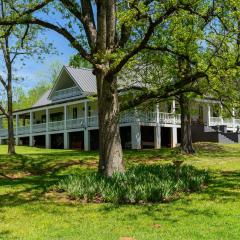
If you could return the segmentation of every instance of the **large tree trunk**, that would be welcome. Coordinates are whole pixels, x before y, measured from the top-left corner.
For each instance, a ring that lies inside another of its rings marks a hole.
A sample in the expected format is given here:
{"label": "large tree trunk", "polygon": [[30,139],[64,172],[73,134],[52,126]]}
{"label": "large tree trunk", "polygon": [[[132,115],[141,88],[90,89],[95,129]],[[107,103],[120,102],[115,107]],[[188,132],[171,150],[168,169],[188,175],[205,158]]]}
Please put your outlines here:
{"label": "large tree trunk", "polygon": [[118,172],[124,172],[123,156],[120,136],[119,125],[119,105],[118,98],[116,77],[113,76],[112,79],[106,79],[104,71],[96,70],[95,72],[97,80],[98,98],[99,129],[100,156],[99,165],[99,172],[107,176],[112,176],[113,173]]}
{"label": "large tree trunk", "polygon": [[191,154],[195,153],[192,142],[191,120],[190,103],[188,97],[181,93],[179,103],[180,103],[181,115],[181,150],[182,152],[187,154]]}
{"label": "large tree trunk", "polygon": [[12,155],[15,154],[15,148],[14,131],[13,117],[12,100],[12,90],[11,79],[9,83],[8,81],[8,88],[7,92],[8,98],[8,154]]}

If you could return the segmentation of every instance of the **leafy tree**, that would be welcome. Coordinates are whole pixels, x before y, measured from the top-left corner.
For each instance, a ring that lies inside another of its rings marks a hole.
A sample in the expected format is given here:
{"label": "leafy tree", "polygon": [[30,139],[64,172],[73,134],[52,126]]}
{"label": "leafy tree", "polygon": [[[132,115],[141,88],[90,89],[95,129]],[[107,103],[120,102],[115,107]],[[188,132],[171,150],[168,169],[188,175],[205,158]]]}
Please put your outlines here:
{"label": "leafy tree", "polygon": [[81,55],[77,54],[75,55],[71,57],[70,56],[69,65],[76,68],[82,67],[83,68],[87,68],[91,69],[92,67],[92,63],[91,65],[88,61],[81,57]]}
{"label": "leafy tree", "polygon": [[[0,25],[12,26],[18,24],[25,24],[38,25],[53,30],[67,39],[73,48],[75,48],[82,57],[93,65],[93,72],[96,76],[97,81],[99,120],[100,153],[99,172],[109,176],[118,171],[123,172],[124,168],[118,122],[119,114],[119,103],[117,85],[117,75],[127,63],[142,50],[146,48],[157,28],[164,30],[168,22],[179,10],[183,9],[194,14],[198,13],[199,1],[195,0],[183,1],[149,1],[143,0],[139,1],[129,0],[118,1],[110,0],[105,1],[101,0],[89,1],[91,0],[81,0],[80,2],[69,0],[55,0],[29,1],[18,0],[16,1],[8,1],[11,8],[15,10],[14,14],[5,17],[0,20]],[[55,23],[47,17],[53,12],[61,15],[61,26],[58,21]],[[172,92],[179,87],[179,83],[177,83],[165,88],[166,92],[162,95],[167,95],[169,90]],[[142,96],[138,96],[136,100],[132,100],[129,104],[123,103],[122,108],[133,105],[147,95]],[[148,92],[147,97],[159,94],[156,90],[152,92]],[[35,12],[41,12],[41,16]],[[166,49],[158,49],[161,50],[166,51]]]}
{"label": "leafy tree", "polygon": [[[172,47],[167,44],[164,33],[168,26],[170,20],[174,21],[177,14],[180,10],[192,15],[203,16],[203,18],[211,14],[211,8],[208,7],[209,1],[199,1],[195,0],[181,1],[148,1],[144,0],[138,1],[122,1],[82,0],[78,2],[70,0],[55,0],[29,1],[18,0],[16,1],[9,1],[9,6],[15,10],[14,14],[8,16],[0,20],[0,25],[5,25],[10,26],[18,24],[27,24],[36,25],[53,30],[67,39],[73,48],[77,50],[79,55],[93,65],[93,72],[96,76],[97,80],[99,120],[100,151],[99,172],[110,176],[117,171],[124,171],[118,123],[119,113],[119,101],[117,87],[117,77],[120,71],[138,54],[145,49],[155,49],[155,44],[152,38],[154,34],[158,31],[157,37],[165,43],[165,47],[158,47],[158,51],[163,52],[173,52]],[[179,89],[190,83],[196,76],[200,77],[197,71],[195,77],[187,78],[176,81],[170,81],[161,88],[155,88],[139,94],[135,94],[129,101],[123,101],[120,108],[124,109],[134,106],[146,99],[161,98],[172,96],[179,93]],[[57,12],[61,17],[61,23],[57,22],[53,22],[50,15]],[[184,28],[181,34],[186,33]]]}
{"label": "leafy tree", "polygon": [[[35,26],[30,26],[28,25],[23,28],[18,26],[13,26],[9,28],[5,27],[1,29],[0,48],[1,46],[2,57],[4,61],[4,65],[2,69],[3,74],[0,76],[0,80],[2,87],[6,94],[2,96],[0,107],[0,110],[7,119],[8,123],[8,154],[15,154],[14,128],[13,113],[13,81],[18,79],[17,75],[15,75],[14,69],[14,65],[18,61],[23,62],[25,58],[34,55],[32,53],[39,54],[39,60],[44,52],[49,52],[50,47],[46,47],[46,45],[43,45],[40,41],[36,41],[36,37],[38,36],[38,28]],[[10,8],[8,4],[6,4],[4,0],[0,0],[0,14],[2,18],[8,15],[13,13],[13,9]],[[4,96],[6,97],[4,100]]]}
{"label": "leafy tree", "polygon": [[147,47],[150,51],[144,51],[133,66],[135,72],[134,76],[138,76],[140,72],[136,65],[142,66],[149,73],[144,73],[142,78],[147,83],[145,87],[141,88],[138,95],[130,101],[132,105],[140,104],[144,101],[156,101],[158,102],[171,97],[177,98],[180,104],[181,114],[181,150],[186,153],[194,153],[192,142],[191,129],[191,114],[190,103],[192,92],[202,95],[207,92],[202,89],[207,84],[209,68],[212,64],[212,59],[214,59],[218,53],[217,51],[208,51],[213,47],[205,44],[204,48],[200,45],[208,36],[207,30],[208,24],[215,20],[214,14],[215,12],[215,6],[213,6],[204,14],[189,15],[186,11],[180,11],[169,21],[165,29],[158,29],[154,37]]}
{"label": "leafy tree", "polygon": [[41,81],[35,86],[27,90],[27,91],[21,87],[15,87],[13,91],[15,96],[14,99],[13,106],[14,110],[26,109],[32,107],[43,94],[52,87],[52,84],[46,81]]}
{"label": "leafy tree", "polygon": [[55,81],[56,81],[62,67],[61,63],[57,61],[53,61],[49,66],[48,69],[38,73],[38,78],[40,79],[34,86],[29,89],[25,89],[20,86],[18,86],[13,89],[14,95],[14,102],[13,104],[14,110],[24,109],[32,107],[46,91],[51,89]]}
{"label": "leafy tree", "polygon": [[[145,57],[144,64],[154,64],[150,69],[150,80],[147,86],[141,89],[139,94],[135,94],[135,98],[130,99],[130,105],[141,104],[142,100],[147,101],[151,100],[160,101],[171,96],[175,96],[179,99],[181,110],[181,129],[182,133],[181,146],[182,151],[188,153],[193,153],[194,151],[192,144],[191,129],[191,117],[190,102],[193,97],[192,92],[204,96],[210,96],[220,100],[222,104],[231,111],[231,108],[239,106],[239,91],[240,27],[239,7],[235,1],[226,4],[226,1],[213,1],[211,6],[206,12],[204,4],[202,4],[203,12],[199,9],[197,14],[190,15],[185,12],[181,11],[179,15],[169,21],[167,27],[156,33],[148,48],[152,50],[161,50],[157,53],[147,52],[147,56],[141,57],[140,64]],[[156,77],[156,63],[161,65],[162,72]],[[162,92],[158,90],[157,84],[162,87]],[[155,89],[155,94],[150,88]],[[149,75],[145,74],[145,78]],[[145,94],[141,92],[145,90]]]}

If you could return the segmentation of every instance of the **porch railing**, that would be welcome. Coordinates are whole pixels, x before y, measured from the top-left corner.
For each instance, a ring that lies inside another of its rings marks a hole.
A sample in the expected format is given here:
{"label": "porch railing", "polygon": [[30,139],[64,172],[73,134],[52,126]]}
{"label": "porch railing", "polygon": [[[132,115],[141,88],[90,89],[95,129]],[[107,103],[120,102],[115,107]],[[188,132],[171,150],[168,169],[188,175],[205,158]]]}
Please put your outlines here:
{"label": "porch railing", "polygon": [[30,134],[30,126],[28,125],[29,126],[24,126],[18,127],[17,134],[20,135],[26,135]]}
{"label": "porch railing", "polygon": [[48,130],[51,131],[60,131],[64,129],[64,125],[65,125],[64,121],[57,121],[53,122],[49,122],[48,125]]}
{"label": "porch railing", "polygon": [[98,118],[98,116],[91,116],[93,117],[88,117],[88,127],[98,127],[99,123]]}
{"label": "porch railing", "polygon": [[170,113],[166,113],[160,112],[159,114],[159,118],[160,124],[179,124],[177,125],[181,124],[181,115],[179,114]]}
{"label": "porch railing", "polygon": [[157,120],[157,113],[155,112],[139,112],[139,119],[141,122],[150,123],[155,123]]}
{"label": "porch railing", "polygon": [[43,123],[39,124],[34,124],[32,128],[32,132],[35,133],[45,132],[46,130],[46,123]]}
{"label": "porch railing", "polygon": [[52,100],[54,100],[54,101],[63,99],[70,98],[78,96],[82,95],[81,94],[81,92],[79,88],[77,87],[72,87],[70,88],[69,88],[61,90],[55,91],[53,95],[52,96]]}
{"label": "porch railing", "polygon": [[240,127],[240,119],[229,118],[215,117],[210,117],[210,121],[209,126],[215,126],[224,125],[228,127],[229,128],[235,128]]}
{"label": "porch railing", "polygon": [[223,119],[220,117],[210,117],[210,121],[209,125],[212,126],[223,125]]}
{"label": "porch railing", "polygon": [[71,119],[67,120],[67,124],[65,125],[67,125],[67,129],[68,129],[84,128],[85,126],[85,119],[83,118],[79,118],[75,119]]}
{"label": "porch railing", "polygon": [[2,137],[6,137],[8,134],[8,129],[0,129],[0,136]]}
{"label": "porch railing", "polygon": [[[67,119],[65,124],[64,120],[58,121],[48,122],[48,129],[46,123],[35,124],[30,128],[30,126],[22,126],[18,127],[17,134],[19,136],[24,135],[28,135],[31,133],[29,129],[32,129],[32,133],[43,133],[47,131],[50,132],[57,131],[61,131],[65,129],[75,129],[89,127],[98,127],[99,123],[98,116],[94,115],[95,116],[88,117],[86,122],[84,118],[71,119]],[[149,123],[156,123],[158,119],[160,124],[164,125],[165,124],[169,125],[172,124],[181,124],[180,114],[166,113],[160,112],[158,117],[156,112],[146,112],[140,111],[136,112],[132,111],[130,112],[122,113],[120,119],[120,124],[132,123],[136,122]],[[0,129],[0,137],[7,137],[8,132],[7,129]],[[218,121],[213,122],[216,124]],[[240,126],[240,119],[239,124]],[[237,124],[237,119],[236,122]]]}

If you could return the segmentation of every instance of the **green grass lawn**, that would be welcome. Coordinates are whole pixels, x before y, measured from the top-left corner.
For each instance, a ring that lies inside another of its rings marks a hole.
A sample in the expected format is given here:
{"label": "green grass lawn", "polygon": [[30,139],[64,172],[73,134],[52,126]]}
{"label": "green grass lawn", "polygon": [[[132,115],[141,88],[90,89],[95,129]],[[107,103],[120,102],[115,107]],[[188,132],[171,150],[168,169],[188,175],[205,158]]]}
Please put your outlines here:
{"label": "green grass lawn", "polygon": [[124,156],[127,166],[140,163],[151,164],[163,164],[178,158],[185,158],[185,164],[191,164],[197,167],[208,169],[211,173],[212,179],[208,187],[203,192],[180,196],[181,198],[170,203],[135,205],[91,204],[85,204],[70,200],[63,194],[57,194],[51,190],[57,181],[70,173],[80,174],[86,171],[94,171],[97,166],[98,155],[95,151],[87,153],[67,150],[48,150],[24,147],[17,147],[18,155],[11,157],[5,154],[7,150],[6,146],[0,146],[0,239],[24,239],[28,240],[43,239],[109,240],[130,239],[140,240],[179,239],[239,239],[240,233],[240,145],[197,144],[198,153],[194,156],[190,157],[176,155],[176,150],[166,149],[159,150],[129,151],[125,152]]}

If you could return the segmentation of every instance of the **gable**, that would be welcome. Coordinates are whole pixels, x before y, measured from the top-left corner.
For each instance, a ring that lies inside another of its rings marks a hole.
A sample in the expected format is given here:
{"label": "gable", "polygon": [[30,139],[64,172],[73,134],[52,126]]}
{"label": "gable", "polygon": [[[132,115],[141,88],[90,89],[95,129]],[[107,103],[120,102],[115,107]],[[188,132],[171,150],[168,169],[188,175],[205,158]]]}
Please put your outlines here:
{"label": "gable", "polygon": [[66,67],[64,66],[61,71],[50,93],[48,98],[53,101],[56,101],[68,98],[72,98],[81,96],[84,92],[84,94],[89,93],[96,93],[97,89],[96,84],[96,79],[94,75],[93,76],[92,71],[91,69],[79,68],[80,69],[70,67]]}
{"label": "gable", "polygon": [[67,66],[68,67],[65,67],[68,72],[78,85],[82,90],[84,92],[95,93],[97,92],[96,79],[95,75],[93,75],[92,70],[93,69],[81,68],[75,68]]}
{"label": "gable", "polygon": [[66,68],[67,67],[63,67],[52,89],[48,97],[48,99],[53,100],[51,101],[56,101],[64,99],[72,98],[81,96],[83,91],[82,90],[79,86],[77,82],[75,80],[69,73]]}
{"label": "gable", "polygon": [[60,74],[58,80],[57,82],[56,80],[56,83],[54,87],[54,90],[57,91],[62,90],[68,88],[76,87],[77,85],[71,77],[66,70],[63,70]]}

